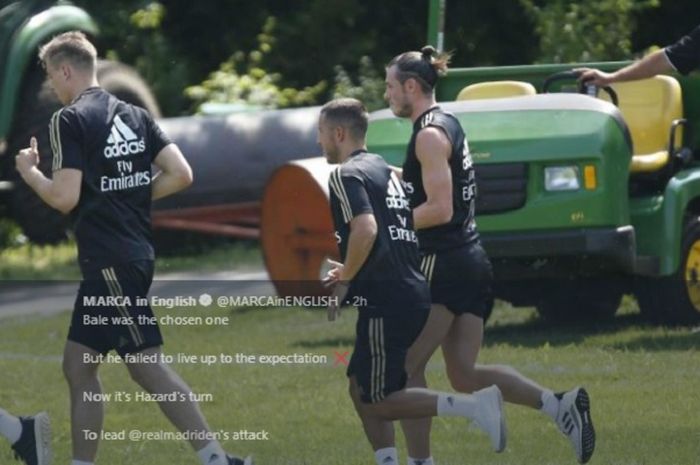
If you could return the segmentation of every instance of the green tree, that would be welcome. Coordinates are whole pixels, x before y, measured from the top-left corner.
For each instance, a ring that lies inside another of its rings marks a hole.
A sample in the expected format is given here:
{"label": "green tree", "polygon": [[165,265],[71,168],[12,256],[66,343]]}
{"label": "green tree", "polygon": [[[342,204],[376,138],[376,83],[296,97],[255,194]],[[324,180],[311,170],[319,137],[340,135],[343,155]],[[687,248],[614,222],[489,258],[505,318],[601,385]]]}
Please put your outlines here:
{"label": "green tree", "polygon": [[171,13],[161,2],[155,1],[145,2],[141,0],[75,0],[76,4],[86,9],[96,20],[100,28],[100,33],[96,45],[101,56],[133,66],[149,84],[157,99],[164,114],[169,115],[180,113],[188,103],[182,91],[192,78],[189,60],[180,58],[181,52],[175,48],[165,27]]}
{"label": "green tree", "polygon": [[274,32],[276,21],[274,17],[269,17],[266,22],[261,33],[257,35],[258,45],[256,49],[247,54],[238,51],[232,55],[200,85],[190,86],[185,91],[186,95],[195,101],[200,111],[203,104],[220,103],[238,104],[255,108],[279,108],[309,105],[316,103],[327,85],[325,81],[321,81],[314,85],[300,90],[289,87],[283,87],[279,85],[282,76],[278,73],[272,73],[265,69],[264,62],[265,57],[272,51],[275,43]]}
{"label": "green tree", "polygon": [[590,0],[586,2],[567,0],[552,0],[538,3],[534,0],[519,0],[535,23],[535,30],[540,38],[540,52],[538,60],[542,62],[562,63],[628,59],[631,54],[631,39],[634,28],[634,14],[649,8],[658,6],[658,0]]}
{"label": "green tree", "polygon": [[696,0],[661,0],[658,8],[640,10],[636,15],[637,26],[632,37],[633,48],[634,52],[648,49],[651,46],[664,46],[672,43],[688,33],[700,24],[700,3]]}
{"label": "green tree", "polygon": [[332,98],[349,97],[358,99],[363,102],[369,111],[372,111],[386,107],[384,96],[385,85],[383,77],[379,74],[372,62],[371,58],[367,56],[363,56],[360,60],[357,79],[354,80],[346,70],[340,64],[335,67],[336,74],[335,79],[335,84]]}

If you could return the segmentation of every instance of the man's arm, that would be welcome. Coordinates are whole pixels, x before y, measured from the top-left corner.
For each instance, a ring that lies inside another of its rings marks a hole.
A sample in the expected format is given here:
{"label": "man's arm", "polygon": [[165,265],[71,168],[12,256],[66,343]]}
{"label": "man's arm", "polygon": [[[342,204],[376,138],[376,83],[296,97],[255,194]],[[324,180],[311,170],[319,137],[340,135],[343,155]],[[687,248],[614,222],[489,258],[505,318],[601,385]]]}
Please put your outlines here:
{"label": "man's arm", "polygon": [[333,322],[340,311],[340,306],[347,295],[349,284],[356,276],[364,264],[372,250],[377,234],[377,225],[367,191],[361,179],[348,173],[342,173],[340,166],[330,176],[329,183],[332,199],[336,199],[343,217],[336,220],[349,224],[350,229],[344,263],[331,263],[334,267],[326,281],[328,285],[333,286],[332,296],[334,300],[328,305],[328,320]]}
{"label": "man's arm", "polygon": [[156,157],[153,162],[161,171],[155,175],[152,184],[152,199],[155,200],[165,197],[184,189],[192,184],[193,176],[191,168],[176,144],[170,143],[161,150]]}
{"label": "man's arm", "polygon": [[451,153],[451,144],[445,133],[436,127],[428,127],[421,130],[416,137],[416,154],[421,166],[423,185],[426,195],[426,201],[414,209],[413,216],[415,229],[422,229],[448,223],[453,216],[452,177],[448,161]]}
{"label": "man's arm", "polygon": [[39,156],[36,138],[32,137],[30,141],[30,147],[22,150],[16,157],[16,168],[25,182],[34,190],[45,203],[66,215],[77,205],[80,195],[80,188],[82,180],[82,171],[71,168],[64,168],[54,171],[52,179],[47,178],[38,168]]}
{"label": "man's arm", "polygon": [[348,239],[348,245],[344,264],[336,263],[333,274],[337,275],[340,279],[331,278],[328,283],[333,286],[331,298],[327,311],[328,321],[334,321],[339,314],[341,306],[347,295],[350,282],[357,274],[370,254],[377,235],[377,225],[373,213],[361,213],[353,218],[350,222],[350,231]]}
{"label": "man's arm", "polygon": [[579,68],[574,71],[583,71],[578,80],[599,86],[606,86],[616,82],[630,81],[649,78],[659,74],[666,73],[673,71],[674,69],[666,54],[665,50],[658,50],[631,64],[613,73],[607,73],[596,69],[584,68]]}
{"label": "man's arm", "polygon": [[340,282],[348,282],[352,280],[363,266],[371,251],[377,236],[377,224],[374,215],[370,213],[363,213],[353,218],[350,223],[350,232],[349,236],[346,256],[340,276]]}

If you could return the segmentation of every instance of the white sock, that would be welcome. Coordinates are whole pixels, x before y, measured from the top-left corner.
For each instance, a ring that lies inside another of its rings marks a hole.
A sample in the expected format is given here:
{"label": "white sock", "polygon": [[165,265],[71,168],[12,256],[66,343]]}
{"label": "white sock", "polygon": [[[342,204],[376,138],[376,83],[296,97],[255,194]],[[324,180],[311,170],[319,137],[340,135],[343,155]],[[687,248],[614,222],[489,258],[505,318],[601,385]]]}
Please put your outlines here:
{"label": "white sock", "polygon": [[433,459],[432,456],[427,458],[421,459],[417,459],[409,457],[408,458],[408,464],[406,465],[434,465]]}
{"label": "white sock", "polygon": [[11,415],[5,410],[0,409],[0,434],[9,440],[10,444],[13,444],[18,441],[21,435],[22,429],[22,425],[18,418]]}
{"label": "white sock", "polygon": [[375,458],[377,465],[398,465],[398,455],[396,447],[387,447],[375,451]]}
{"label": "white sock", "polygon": [[226,454],[222,447],[218,441],[212,441],[203,448],[197,452],[197,454],[202,464],[203,465],[227,465],[227,459]]}
{"label": "white sock", "polygon": [[477,408],[477,401],[473,395],[438,393],[437,412],[438,416],[456,416],[465,417],[471,419],[475,419]]}
{"label": "white sock", "polygon": [[89,462],[77,460],[72,460],[71,463],[71,465],[94,465],[94,462]]}
{"label": "white sock", "polygon": [[542,405],[540,409],[542,412],[546,414],[554,420],[556,420],[558,412],[559,400],[551,390],[544,390],[541,396],[541,401]]}

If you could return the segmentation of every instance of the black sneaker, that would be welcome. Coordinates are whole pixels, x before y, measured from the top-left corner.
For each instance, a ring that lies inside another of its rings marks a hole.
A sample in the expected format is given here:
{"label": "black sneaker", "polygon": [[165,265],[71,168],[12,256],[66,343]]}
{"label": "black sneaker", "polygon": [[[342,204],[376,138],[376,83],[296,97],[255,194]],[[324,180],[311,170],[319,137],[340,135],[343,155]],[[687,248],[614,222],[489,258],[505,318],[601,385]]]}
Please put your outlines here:
{"label": "black sneaker", "polygon": [[567,436],[574,448],[578,462],[584,464],[590,460],[595,448],[595,432],[590,412],[590,402],[589,397],[585,389],[579,387],[567,392],[555,394],[559,400],[559,405],[556,423],[562,433]]}
{"label": "black sneaker", "polygon": [[227,455],[228,465],[253,465],[253,461],[252,456],[248,456],[244,458],[242,458],[235,456]]}
{"label": "black sneaker", "polygon": [[52,457],[51,444],[51,433],[49,417],[44,411],[34,416],[30,417],[19,417],[22,427],[20,439],[11,446],[14,453],[15,459],[21,460],[27,465],[50,465]]}

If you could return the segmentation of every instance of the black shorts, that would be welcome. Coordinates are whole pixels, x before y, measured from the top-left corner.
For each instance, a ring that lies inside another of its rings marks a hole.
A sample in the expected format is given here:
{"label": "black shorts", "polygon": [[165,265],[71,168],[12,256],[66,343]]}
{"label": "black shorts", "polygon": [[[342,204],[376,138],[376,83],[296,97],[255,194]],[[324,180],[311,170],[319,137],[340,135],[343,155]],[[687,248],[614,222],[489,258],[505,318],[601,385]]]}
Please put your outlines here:
{"label": "black shorts", "polygon": [[158,324],[154,322],[154,315],[148,301],[148,292],[152,282],[155,263],[151,260],[139,260],[84,273],[75,304],[68,336],[68,340],[81,344],[103,355],[114,349],[121,356],[142,351],[148,348],[161,346],[163,342]]}
{"label": "black shorts", "polygon": [[377,311],[373,309],[360,309],[356,327],[356,339],[353,353],[347,371],[347,377],[355,376],[359,388],[361,400],[366,403],[377,403],[393,392],[401,390],[406,386],[407,378],[405,363],[407,352],[424,326],[429,312],[429,308],[427,304],[417,308],[405,308],[389,311]]}
{"label": "black shorts", "polygon": [[458,316],[466,313],[470,313],[482,318],[493,302],[492,283],[493,278],[492,267],[487,255],[480,243],[474,242],[457,248],[442,250],[428,254],[423,254],[421,262],[421,270],[430,284],[431,299],[432,303],[445,305],[452,313]]}

